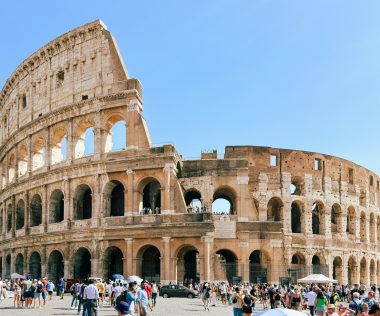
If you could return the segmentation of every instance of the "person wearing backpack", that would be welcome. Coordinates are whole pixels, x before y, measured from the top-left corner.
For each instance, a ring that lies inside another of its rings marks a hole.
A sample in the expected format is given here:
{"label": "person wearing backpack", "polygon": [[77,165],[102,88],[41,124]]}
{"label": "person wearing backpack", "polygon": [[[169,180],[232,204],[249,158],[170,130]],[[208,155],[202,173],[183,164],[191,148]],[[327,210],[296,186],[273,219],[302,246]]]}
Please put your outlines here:
{"label": "person wearing backpack", "polygon": [[355,315],[357,315],[362,312],[361,306],[362,308],[362,302],[359,298],[360,296],[359,292],[355,292],[351,295],[353,295],[352,301],[349,304],[349,308],[355,312]]}
{"label": "person wearing backpack", "polygon": [[329,300],[330,304],[334,304],[336,307],[339,301],[340,301],[340,297],[338,292],[337,292],[335,288],[334,288],[330,296]]}
{"label": "person wearing backpack", "polygon": [[35,307],[36,303],[37,298],[38,300],[38,305],[40,309],[41,307],[41,299],[43,286],[41,281],[40,279],[37,283],[37,280],[33,280],[35,281],[34,285],[35,289],[34,294],[33,307]]}
{"label": "person wearing backpack", "polygon": [[243,290],[243,295],[242,306],[243,316],[251,316],[253,312],[255,301],[253,296],[249,294],[248,290],[246,289]]}
{"label": "person wearing backpack", "polygon": [[202,298],[203,304],[204,306],[204,310],[208,310],[209,312],[209,308],[210,294],[211,288],[210,288],[208,283],[207,282],[203,285]]}

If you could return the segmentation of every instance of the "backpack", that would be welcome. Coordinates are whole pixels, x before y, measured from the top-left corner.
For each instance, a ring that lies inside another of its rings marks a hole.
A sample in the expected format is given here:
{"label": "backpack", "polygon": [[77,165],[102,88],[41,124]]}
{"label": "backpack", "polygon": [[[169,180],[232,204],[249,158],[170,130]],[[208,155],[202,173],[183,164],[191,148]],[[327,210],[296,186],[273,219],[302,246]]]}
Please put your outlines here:
{"label": "backpack", "polygon": [[42,284],[37,284],[36,292],[39,293],[43,292],[42,291]]}
{"label": "backpack", "polygon": [[353,310],[355,311],[355,315],[356,315],[362,311],[361,304],[357,304],[354,300],[352,301],[353,303],[352,305],[351,302],[349,307]]}
{"label": "backpack", "polygon": [[125,301],[126,303],[127,294],[127,290],[123,291],[117,298],[116,301],[116,305],[118,305],[121,301]]}
{"label": "backpack", "polygon": [[72,295],[76,294],[76,290],[75,287],[76,287],[74,283],[70,288],[70,292]]}
{"label": "backpack", "polygon": [[206,289],[205,295],[204,295],[207,300],[210,296],[209,291],[209,289]]}
{"label": "backpack", "polygon": [[34,285],[31,285],[29,289],[29,292],[34,293],[36,289]]}

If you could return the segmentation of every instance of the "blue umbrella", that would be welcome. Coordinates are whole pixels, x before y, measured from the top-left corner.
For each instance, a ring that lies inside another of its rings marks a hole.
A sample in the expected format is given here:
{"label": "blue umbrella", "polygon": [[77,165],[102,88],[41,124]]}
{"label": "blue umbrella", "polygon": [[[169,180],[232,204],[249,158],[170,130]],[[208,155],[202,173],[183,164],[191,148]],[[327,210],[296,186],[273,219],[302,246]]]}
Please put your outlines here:
{"label": "blue umbrella", "polygon": [[113,277],[112,278],[116,280],[124,280],[124,276],[119,274],[115,274],[111,276]]}

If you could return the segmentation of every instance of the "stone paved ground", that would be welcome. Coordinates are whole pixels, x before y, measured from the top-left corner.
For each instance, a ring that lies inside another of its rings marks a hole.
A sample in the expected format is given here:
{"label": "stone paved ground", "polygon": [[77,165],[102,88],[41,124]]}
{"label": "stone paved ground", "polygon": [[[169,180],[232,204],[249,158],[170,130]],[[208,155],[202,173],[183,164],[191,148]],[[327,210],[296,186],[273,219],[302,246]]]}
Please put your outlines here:
{"label": "stone paved ground", "polygon": [[[233,315],[231,306],[223,306],[219,301],[215,307],[210,307],[210,312],[204,311],[201,300],[197,298],[193,299],[183,298],[170,298],[166,299],[159,297],[156,308],[150,315],[155,316],[161,315],[180,316],[202,315],[217,316]],[[47,315],[57,315],[61,316],[68,315],[77,315],[77,311],[70,309],[71,297],[70,295],[66,295],[63,301],[54,296],[52,301],[48,301],[45,309],[13,309],[13,299],[9,298],[0,302],[0,316],[15,316],[24,315],[28,316]],[[118,315],[108,304],[105,306],[100,308],[99,316],[105,316]]]}

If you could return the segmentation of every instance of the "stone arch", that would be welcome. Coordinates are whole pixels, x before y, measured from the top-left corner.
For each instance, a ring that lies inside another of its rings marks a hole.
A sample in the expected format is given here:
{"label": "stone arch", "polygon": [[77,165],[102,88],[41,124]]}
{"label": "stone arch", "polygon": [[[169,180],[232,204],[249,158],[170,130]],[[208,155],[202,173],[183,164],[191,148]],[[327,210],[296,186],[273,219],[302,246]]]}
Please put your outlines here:
{"label": "stone arch", "polygon": [[23,199],[19,199],[17,203],[16,210],[16,230],[24,228],[25,224],[25,204]]}
{"label": "stone arch", "polygon": [[11,154],[8,160],[8,183],[12,183],[16,178],[15,169],[16,171],[16,162],[15,155],[13,154]]}
{"label": "stone arch", "polygon": [[353,206],[349,206],[348,208],[347,219],[347,227],[346,232],[351,235],[356,235],[356,212],[354,207]]}
{"label": "stone arch", "polygon": [[83,157],[87,155],[92,155],[94,152],[94,148],[86,148],[86,144],[89,140],[89,138],[94,137],[94,123],[90,121],[86,120],[82,121],[77,124],[75,140],[74,155],[75,158],[79,158]]}
{"label": "stone arch", "polygon": [[191,189],[186,191],[184,196],[187,209],[189,213],[192,212],[198,212],[203,210],[202,198],[201,193],[197,190],[193,188]]}
{"label": "stone arch", "polygon": [[104,209],[106,213],[106,216],[124,216],[124,207],[125,203],[124,192],[124,186],[121,182],[116,180],[112,180],[106,184],[103,191],[104,203]]}
{"label": "stone arch", "polygon": [[175,257],[177,261],[177,282],[183,282],[183,284],[189,284],[195,281],[198,282],[200,281],[200,258],[198,249],[194,246],[185,244],[180,247],[176,252],[176,256]]}
{"label": "stone arch", "polygon": [[42,200],[40,195],[38,194],[34,194],[30,202],[29,208],[30,210],[30,225],[31,227],[36,226],[38,226],[42,224]]}
{"label": "stone arch", "polygon": [[370,222],[369,220],[370,226],[370,240],[371,242],[375,242],[376,241],[375,239],[376,231],[376,227],[375,216],[373,212],[371,212],[370,217]]}
{"label": "stone arch", "polygon": [[8,204],[7,211],[7,232],[10,232],[12,229],[13,210],[13,208],[12,204]]}
{"label": "stone arch", "polygon": [[110,246],[112,247],[107,248],[104,254],[104,265],[103,270],[104,278],[107,279],[112,279],[112,275],[117,274],[123,275],[124,274],[123,267],[123,262],[124,256],[122,250],[120,250],[120,248],[114,246]]}
{"label": "stone arch", "polygon": [[366,217],[366,215],[364,211],[363,210],[360,214],[360,239],[362,242],[366,241],[367,237]]}
{"label": "stone arch", "polygon": [[61,251],[57,250],[53,250],[49,255],[48,260],[48,265],[47,269],[49,277],[49,279],[53,280],[53,281],[56,285],[60,279],[60,278],[64,276],[64,257]]}
{"label": "stone arch", "polygon": [[73,260],[74,276],[74,278],[79,279],[84,279],[88,278],[91,274],[91,257],[92,259],[91,253],[88,249],[84,247],[81,247],[76,250]]}
{"label": "stone arch", "polygon": [[[127,146],[127,132],[126,121],[124,117],[117,113],[113,113],[107,120],[105,131],[105,144],[104,151],[105,153],[120,150],[124,150]],[[115,140],[113,136],[116,133],[120,139],[121,137],[120,144],[115,144]]]}
{"label": "stone arch", "polygon": [[41,277],[41,255],[36,251],[35,251],[31,253],[29,261],[29,275],[32,277],[38,279],[36,278]]}
{"label": "stone arch", "polygon": [[[236,193],[234,189],[228,186],[221,186],[216,190],[215,191],[213,197],[212,212],[218,214],[224,214],[222,213],[231,214],[237,214],[237,197]],[[220,210],[218,209],[221,205],[224,209]],[[222,204],[218,205],[218,201],[222,202]]]}
{"label": "stone arch", "polygon": [[250,263],[249,268],[250,276],[249,278],[251,283],[267,283],[268,281],[268,268],[270,265],[270,258],[264,251],[260,250],[255,250],[250,254],[249,259]]}
{"label": "stone arch", "polygon": [[336,256],[333,261],[333,279],[337,280],[339,284],[343,284],[343,262],[341,257],[340,256]]}
{"label": "stone arch", "polygon": [[317,254],[314,254],[312,258],[312,273],[315,274],[319,274],[323,273],[322,270],[322,266],[323,266],[322,262],[323,258],[321,258],[321,256]]}
{"label": "stone arch", "polygon": [[283,217],[283,207],[284,205],[282,201],[279,197],[273,197],[268,201],[267,208],[267,220],[270,221],[282,221]]}
{"label": "stone arch", "polygon": [[74,219],[79,220],[90,219],[92,216],[92,190],[90,186],[86,184],[82,184],[78,186],[77,185],[74,196]]}
{"label": "stone arch", "polygon": [[138,186],[138,191],[140,192],[141,196],[139,204],[139,210],[144,214],[161,214],[161,190],[162,186],[159,180],[153,177],[148,177],[141,180]]}
{"label": "stone arch", "polygon": [[376,265],[374,259],[371,259],[370,264],[370,269],[369,273],[370,277],[370,282],[371,284],[375,284],[377,283],[376,272]]}
{"label": "stone arch", "polygon": [[332,206],[331,211],[331,232],[333,233],[342,232],[342,223],[341,219],[342,215],[342,211],[341,207],[338,203],[334,203]]}
{"label": "stone arch", "polygon": [[54,133],[52,138],[51,153],[51,164],[53,165],[61,162],[65,160],[66,160],[67,142],[67,132],[66,128],[62,127],[54,129]]}
{"label": "stone arch", "polygon": [[18,253],[16,257],[15,264],[15,272],[21,275],[25,274],[24,273],[24,256],[20,253]]}
{"label": "stone arch", "polygon": [[138,271],[141,277],[149,281],[154,281],[158,282],[160,279],[161,262],[160,261],[161,254],[159,249],[153,245],[149,244],[140,248],[136,256],[140,262],[137,273]]}
{"label": "stone arch", "polygon": [[228,249],[221,249],[216,251],[216,259],[214,262],[214,278],[218,280],[226,280],[231,283],[233,282],[233,278],[238,275],[237,274],[237,259],[238,261],[236,254],[232,251]]}
{"label": "stone arch", "polygon": [[44,166],[45,165],[46,157],[46,149],[45,140],[41,137],[37,137],[34,141],[32,145],[32,171],[36,170]]}
{"label": "stone arch", "polygon": [[347,269],[348,269],[347,273],[348,279],[348,284],[353,284],[357,282],[358,272],[358,268],[356,260],[354,256],[350,256],[348,260]]}
{"label": "stone arch", "polygon": [[317,201],[312,204],[312,233],[315,234],[321,234],[324,230],[325,221],[324,220],[324,206],[322,202],[321,201]]}
{"label": "stone arch", "polygon": [[290,187],[290,191],[291,195],[295,195],[299,196],[304,195],[304,186],[305,188],[304,180],[302,177],[296,176],[292,176],[291,181]]}
{"label": "stone arch", "polygon": [[6,276],[10,277],[11,273],[11,256],[12,255],[8,254],[5,259],[5,276]]}
{"label": "stone arch", "polygon": [[291,225],[292,233],[302,233],[303,231],[301,223],[303,222],[303,214],[304,206],[302,202],[300,201],[293,201],[291,205]]}
{"label": "stone arch", "polygon": [[49,222],[52,223],[58,223],[63,221],[64,219],[64,196],[63,192],[59,189],[55,189],[51,194],[50,196],[49,211]]}
{"label": "stone arch", "polygon": [[367,268],[367,261],[365,257],[363,257],[360,262],[360,283],[363,284],[367,284],[367,277],[368,273]]}
{"label": "stone arch", "polygon": [[18,150],[18,176],[22,176],[26,174],[28,170],[28,151],[26,146],[25,145],[21,145]]}
{"label": "stone arch", "polygon": [[377,217],[377,241],[380,241],[380,215],[378,216]]}
{"label": "stone arch", "polygon": [[3,212],[3,208],[1,208],[0,211],[0,234],[3,234],[4,233],[3,228],[4,220],[3,215],[4,217]]}

